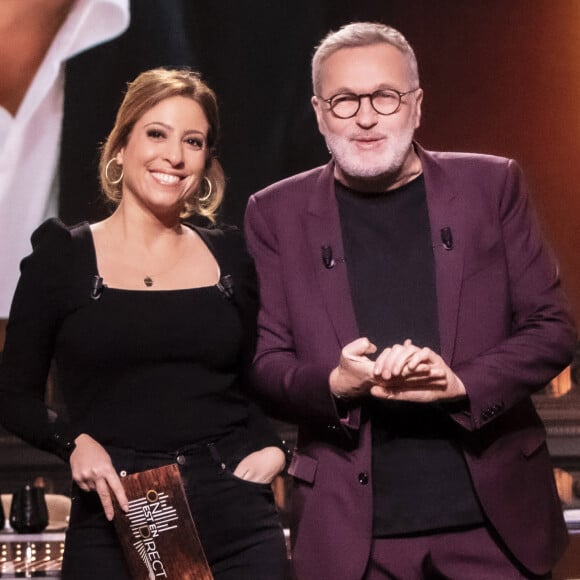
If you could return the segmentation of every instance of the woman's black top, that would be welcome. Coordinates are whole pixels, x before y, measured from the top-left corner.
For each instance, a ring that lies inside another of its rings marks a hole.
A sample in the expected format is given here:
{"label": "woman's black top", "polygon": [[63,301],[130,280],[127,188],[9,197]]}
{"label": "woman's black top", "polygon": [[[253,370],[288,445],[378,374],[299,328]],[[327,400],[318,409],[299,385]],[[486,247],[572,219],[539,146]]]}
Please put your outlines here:
{"label": "woman's black top", "polygon": [[[148,451],[173,451],[190,444],[215,440],[241,426],[248,427],[256,448],[280,444],[255,406],[246,399],[244,375],[253,351],[257,298],[255,272],[239,231],[195,228],[217,260],[223,284],[182,290],[129,290],[109,288],[99,276],[91,231],[87,223],[69,229],[57,220],[47,220],[32,236],[33,253],[21,263],[21,276],[12,305],[0,373],[0,420],[5,427],[30,443],[67,459],[75,437],[86,432],[102,444]],[[45,384],[53,361],[67,416],[58,416],[44,404]]]}

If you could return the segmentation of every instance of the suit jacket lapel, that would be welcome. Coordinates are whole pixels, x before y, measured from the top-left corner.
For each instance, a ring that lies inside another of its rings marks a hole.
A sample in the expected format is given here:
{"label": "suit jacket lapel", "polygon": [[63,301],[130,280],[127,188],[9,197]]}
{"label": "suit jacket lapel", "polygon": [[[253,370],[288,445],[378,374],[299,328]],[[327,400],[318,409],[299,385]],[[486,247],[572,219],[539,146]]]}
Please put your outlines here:
{"label": "suit jacket lapel", "polygon": [[[438,162],[427,152],[416,145],[423,167],[435,264],[436,285],[441,356],[448,362],[452,361],[456,331],[463,268],[464,252],[462,244],[464,240],[461,197],[453,186],[453,181]],[[359,337],[345,261],[338,208],[335,196],[333,170],[334,165],[330,162],[319,176],[305,218],[305,233],[308,239],[309,255],[326,307],[341,346]],[[325,267],[322,257],[322,249],[326,246],[331,248],[335,265],[331,268]],[[451,249],[446,249],[442,241],[443,228],[449,228],[453,240]]]}
{"label": "suit jacket lapel", "polygon": [[[452,361],[456,332],[464,258],[463,211],[461,197],[454,187],[454,182],[439,163],[428,153],[416,145],[421,160],[424,174],[434,256],[441,355],[448,363]],[[442,231],[448,227],[452,240],[451,247],[445,248]]]}
{"label": "suit jacket lapel", "polygon": [[[313,192],[305,219],[305,231],[309,244],[309,258],[319,286],[330,318],[335,329],[338,340],[342,346],[355,339],[359,336],[351,295],[346,265],[344,259],[344,253],[338,208],[335,196],[333,170],[334,164],[330,162],[319,176]],[[331,253],[333,262],[332,267],[326,267],[322,257],[323,248],[328,248],[327,253]]]}

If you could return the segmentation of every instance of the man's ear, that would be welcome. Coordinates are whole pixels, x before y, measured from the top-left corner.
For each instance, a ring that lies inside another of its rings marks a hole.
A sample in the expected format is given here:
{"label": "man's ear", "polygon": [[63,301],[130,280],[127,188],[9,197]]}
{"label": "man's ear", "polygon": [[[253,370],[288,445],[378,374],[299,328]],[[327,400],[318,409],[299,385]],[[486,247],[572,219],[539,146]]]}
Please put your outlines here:
{"label": "man's ear", "polygon": [[311,96],[311,103],[315,113],[319,130],[324,135],[323,124],[323,112],[322,112],[320,99],[316,96]]}
{"label": "man's ear", "polygon": [[423,90],[419,89],[416,96],[415,113],[415,129],[419,128],[420,125],[422,112]]}

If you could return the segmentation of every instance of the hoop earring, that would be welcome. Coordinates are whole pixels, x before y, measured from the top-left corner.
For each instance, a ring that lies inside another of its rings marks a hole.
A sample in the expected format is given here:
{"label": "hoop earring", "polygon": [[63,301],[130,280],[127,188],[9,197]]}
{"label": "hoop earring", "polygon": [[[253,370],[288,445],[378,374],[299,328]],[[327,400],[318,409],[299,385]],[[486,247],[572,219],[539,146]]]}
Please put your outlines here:
{"label": "hoop earring", "polygon": [[210,179],[206,176],[202,177],[208,184],[208,192],[203,196],[199,196],[198,199],[199,202],[204,203],[208,201],[211,197],[212,193],[212,184]]}
{"label": "hoop earring", "polygon": [[116,162],[115,158],[113,158],[106,164],[105,171],[105,176],[107,181],[110,185],[114,185],[119,184],[122,180],[124,176],[124,172],[122,168],[121,174],[117,180],[112,180],[109,175],[109,171],[110,165],[114,162]]}

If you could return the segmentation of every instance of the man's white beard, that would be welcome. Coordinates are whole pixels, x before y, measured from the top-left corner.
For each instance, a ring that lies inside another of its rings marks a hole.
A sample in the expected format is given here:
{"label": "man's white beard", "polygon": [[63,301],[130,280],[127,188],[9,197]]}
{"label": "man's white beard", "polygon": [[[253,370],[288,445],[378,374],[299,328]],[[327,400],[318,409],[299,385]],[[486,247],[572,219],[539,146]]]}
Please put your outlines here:
{"label": "man's white beard", "polygon": [[367,178],[374,179],[384,176],[395,176],[401,171],[409,153],[415,131],[413,127],[408,127],[396,134],[388,134],[383,146],[376,150],[369,151],[357,150],[354,142],[347,137],[334,135],[330,133],[325,136],[327,146],[333,157],[338,168],[347,176],[356,179]]}

